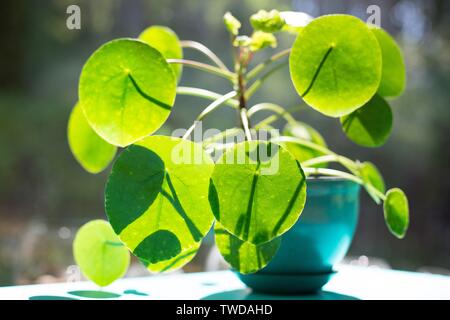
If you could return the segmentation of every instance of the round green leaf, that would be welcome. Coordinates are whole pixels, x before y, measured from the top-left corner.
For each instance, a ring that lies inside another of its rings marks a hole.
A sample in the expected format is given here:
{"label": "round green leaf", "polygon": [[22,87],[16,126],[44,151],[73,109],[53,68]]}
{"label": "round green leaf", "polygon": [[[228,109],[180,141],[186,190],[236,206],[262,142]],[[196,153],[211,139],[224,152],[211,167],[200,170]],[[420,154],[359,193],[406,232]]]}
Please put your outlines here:
{"label": "round green leaf", "polygon": [[128,268],[130,260],[130,256],[126,247],[122,244],[109,223],[103,220],[94,220],[85,224],[78,230],[73,243],[73,251],[75,260],[78,265],[85,276],[99,286],[107,286],[124,275]]}
{"label": "round green leaf", "polygon": [[341,124],[344,132],[349,139],[358,144],[367,147],[378,147],[384,144],[387,140],[391,131],[393,118],[391,109],[388,103],[383,98],[376,94],[369,102],[362,107],[348,115],[341,118]]}
{"label": "round green leaf", "polygon": [[137,257],[152,264],[168,260],[176,257],[186,250],[195,248],[211,227],[214,218],[208,200],[209,182],[214,166],[213,160],[203,151],[201,145],[182,139],[164,136],[150,136],[129,147],[121,153],[115,162],[105,190],[105,204],[108,217],[113,228],[120,238]]}
{"label": "round green leaf", "polygon": [[210,200],[214,215],[224,228],[242,240],[256,244],[260,244],[271,240],[287,231],[297,220],[303,209],[306,196],[306,184],[304,173],[299,164],[288,151],[276,144],[260,141],[240,142],[225,152],[216,164],[211,181]]}
{"label": "round green leaf", "polygon": [[326,15],[313,20],[304,28],[295,41],[290,56],[290,74],[296,90],[311,107],[324,114],[333,117],[338,117],[348,114],[365,104],[377,91],[381,77],[381,52],[376,38],[365,23],[355,17],[346,15]]}
{"label": "round green leaf", "polygon": [[[179,39],[174,31],[167,27],[163,26],[151,26],[143,31],[139,36],[139,40],[140,39],[147,43],[151,46],[156,49],[167,59],[183,59],[183,51]],[[173,69],[178,80],[181,76],[182,70],[182,65],[178,64],[172,64],[171,66]]]}
{"label": "round green leaf", "polygon": [[401,189],[397,188],[392,189],[388,190],[384,204],[384,215],[385,221],[389,229],[392,234],[399,238],[403,238],[405,235],[408,228],[409,222],[409,209],[408,202],[407,198]]}
{"label": "round green leaf", "polygon": [[[326,142],[319,132],[310,126],[304,123],[300,122],[294,123],[288,123],[285,127],[283,131],[283,135],[288,136],[294,137],[309,141],[321,146],[327,148]],[[307,160],[323,155],[323,153],[311,148],[294,143],[286,142],[282,144],[300,163]],[[327,166],[327,164],[319,164],[311,166],[313,167],[321,168]]]}
{"label": "round green leaf", "polygon": [[233,268],[243,274],[253,273],[265,267],[270,262],[277,252],[281,243],[281,237],[278,237],[268,242],[258,245],[243,241],[230,233],[218,223],[216,221],[215,230],[215,240],[217,247],[224,258]]}
{"label": "round green leaf", "polygon": [[[379,191],[384,194],[385,192],[385,185],[384,180],[382,176],[376,166],[370,162],[364,162],[360,164],[358,169],[360,178],[362,179],[365,185],[369,185],[373,187]],[[380,202],[379,198],[371,189],[366,187],[369,194],[377,204]]]}
{"label": "round green leaf", "polygon": [[178,255],[171,259],[152,264],[146,261],[142,260],[142,261],[148,270],[155,273],[170,272],[181,268],[188,263],[194,258],[197,253],[200,246],[200,242],[192,248],[181,251]]}
{"label": "round green leaf", "polygon": [[395,41],[387,32],[380,28],[374,26],[370,29],[376,37],[380,46],[382,55],[382,73],[380,85],[377,92],[382,96],[389,97],[399,96],[404,90],[406,82],[406,73],[405,66],[401,51],[399,47]]}
{"label": "round green leaf", "polygon": [[176,81],[173,71],[160,52],[142,41],[130,39],[119,39],[107,43],[98,49],[88,60],[84,66],[80,77],[79,90],[81,104],[87,120],[93,129],[105,140],[114,145],[121,146],[126,146],[156,131],[166,120],[170,113],[176,94]]}
{"label": "round green leaf", "polygon": [[71,113],[68,124],[68,138],[69,146],[75,158],[85,170],[91,173],[98,173],[102,171],[107,167],[114,157],[116,153],[116,147],[108,143],[98,136],[95,132],[89,125],[86,120],[81,107],[79,103],[77,103]]}

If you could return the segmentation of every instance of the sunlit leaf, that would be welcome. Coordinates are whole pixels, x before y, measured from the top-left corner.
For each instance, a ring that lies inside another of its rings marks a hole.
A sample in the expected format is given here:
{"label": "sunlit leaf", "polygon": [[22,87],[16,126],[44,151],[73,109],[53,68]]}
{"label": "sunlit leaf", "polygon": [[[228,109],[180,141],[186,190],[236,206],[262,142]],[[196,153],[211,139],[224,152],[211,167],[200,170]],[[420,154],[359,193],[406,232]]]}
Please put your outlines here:
{"label": "sunlit leaf", "polygon": [[73,251],[75,260],[83,273],[86,277],[100,286],[107,286],[124,275],[128,269],[130,258],[128,250],[121,242],[107,221],[101,220],[94,220],[87,223],[80,228],[77,233],[73,243]]}
{"label": "sunlit leaf", "polygon": [[76,104],[70,116],[68,126],[68,140],[71,151],[76,159],[87,172],[94,173],[98,173],[102,171],[107,167],[114,157],[116,153],[116,147],[108,143],[98,136],[95,132],[89,125],[86,120],[80,105]]}
{"label": "sunlit leaf", "polygon": [[389,97],[399,96],[403,92],[406,82],[406,73],[405,66],[401,51],[399,47],[395,41],[387,32],[380,28],[374,26],[370,29],[376,37],[380,46],[382,55],[382,73],[380,85],[377,92],[382,96]]}
{"label": "sunlit leaf", "polygon": [[399,238],[403,238],[405,235],[409,225],[409,209],[408,200],[402,190],[398,188],[394,188],[387,191],[385,203],[384,204],[384,215],[385,221],[389,229],[392,234]]}
{"label": "sunlit leaf", "polygon": [[152,264],[146,261],[141,260],[149,271],[156,273],[168,272],[179,269],[188,263],[194,258],[197,253],[200,246],[200,242],[191,248],[181,251],[178,255],[173,258],[167,260]]}
{"label": "sunlit leaf", "polygon": [[208,200],[209,182],[214,166],[213,161],[203,150],[200,144],[178,138],[162,136],[150,136],[129,147],[121,153],[115,162],[105,190],[106,204],[106,211],[112,226],[121,239],[134,254],[139,258],[153,264],[168,260],[176,257],[186,250],[195,248],[211,227],[214,218]]}
{"label": "sunlit leaf", "polygon": [[381,77],[381,51],[376,38],[365,23],[355,17],[346,15],[326,15],[315,19],[308,24],[298,36],[293,46],[290,56],[290,71],[292,80],[298,93],[308,105],[320,112],[331,117],[339,117],[350,113],[365,104],[377,91]]}
{"label": "sunlit leaf", "polygon": [[370,162],[364,162],[359,164],[358,171],[360,177],[363,181],[369,194],[377,204],[380,202],[379,196],[374,193],[370,188],[367,188],[367,185],[370,185],[383,194],[385,193],[385,185],[384,180],[382,176],[376,166]]}
{"label": "sunlit leaf", "polygon": [[300,165],[289,152],[278,145],[261,141],[241,142],[226,151],[217,162],[211,180],[210,200],[214,215],[224,228],[242,240],[257,244],[266,242],[286,232],[297,220],[303,209],[306,196],[306,181]]}
{"label": "sunlit leaf", "polygon": [[[140,39],[147,43],[151,46],[156,49],[167,59],[183,59],[183,51],[178,37],[174,31],[167,27],[163,26],[151,26],[143,31],[139,36],[139,40]],[[182,68],[182,64],[173,64],[171,65],[178,79],[181,77]]]}
{"label": "sunlit leaf", "polygon": [[[318,145],[327,148],[326,142],[319,132],[310,126],[306,124],[301,122],[296,123],[288,123],[285,127],[283,131],[283,136],[290,136],[298,138],[312,142]],[[288,151],[292,153],[297,160],[301,163],[304,161],[323,155],[323,153],[314,149],[309,148],[305,146],[300,145],[296,143],[285,142],[281,145],[285,146]],[[325,167],[328,165],[325,163],[321,164],[317,164],[312,166],[318,168]]]}
{"label": "sunlit leaf", "polygon": [[281,244],[281,237],[278,237],[268,242],[258,245],[243,241],[230,233],[218,223],[216,221],[214,232],[215,230],[215,240],[217,247],[224,258],[233,268],[243,274],[253,273],[265,267],[276,254]]}
{"label": "sunlit leaf", "polygon": [[367,147],[378,147],[384,144],[387,140],[391,132],[393,119],[392,118],[392,112],[390,107],[384,99],[378,95],[375,95],[369,102],[362,107],[348,115],[341,118],[341,124],[344,132],[349,139],[358,144]]}
{"label": "sunlit leaf", "polygon": [[84,66],[80,77],[79,90],[80,102],[87,120],[93,129],[105,140],[114,145],[121,146],[126,146],[156,131],[165,121],[169,115],[176,96],[176,81],[173,71],[161,53],[144,42],[139,40],[127,39],[118,39],[105,44],[92,54]]}

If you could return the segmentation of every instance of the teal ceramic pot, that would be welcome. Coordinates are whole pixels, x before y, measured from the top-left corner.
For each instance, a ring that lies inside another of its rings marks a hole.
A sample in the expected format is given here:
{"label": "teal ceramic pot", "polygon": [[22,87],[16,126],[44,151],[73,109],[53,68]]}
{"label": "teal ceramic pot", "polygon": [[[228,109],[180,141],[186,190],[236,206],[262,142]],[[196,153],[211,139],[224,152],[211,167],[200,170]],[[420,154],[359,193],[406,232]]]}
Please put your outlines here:
{"label": "teal ceramic pot", "polygon": [[273,260],[263,269],[254,274],[244,275],[239,274],[240,279],[248,286],[257,291],[268,293],[307,293],[319,290],[334,274],[333,267],[336,263],[340,262],[346,254],[352,241],[358,218],[360,185],[347,180],[331,178],[307,179],[307,199],[305,207],[297,223],[287,232],[283,235],[280,248]]}

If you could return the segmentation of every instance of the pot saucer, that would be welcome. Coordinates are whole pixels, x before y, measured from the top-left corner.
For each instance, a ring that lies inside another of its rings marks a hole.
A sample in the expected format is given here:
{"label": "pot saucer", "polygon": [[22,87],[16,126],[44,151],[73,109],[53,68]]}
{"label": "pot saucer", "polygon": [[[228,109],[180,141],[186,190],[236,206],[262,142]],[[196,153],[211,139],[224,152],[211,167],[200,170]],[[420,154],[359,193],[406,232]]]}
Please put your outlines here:
{"label": "pot saucer", "polygon": [[275,294],[302,294],[315,292],[321,289],[336,273],[335,271],[327,273],[293,274],[279,274],[259,273],[243,275],[238,273],[238,275],[242,282],[257,292]]}

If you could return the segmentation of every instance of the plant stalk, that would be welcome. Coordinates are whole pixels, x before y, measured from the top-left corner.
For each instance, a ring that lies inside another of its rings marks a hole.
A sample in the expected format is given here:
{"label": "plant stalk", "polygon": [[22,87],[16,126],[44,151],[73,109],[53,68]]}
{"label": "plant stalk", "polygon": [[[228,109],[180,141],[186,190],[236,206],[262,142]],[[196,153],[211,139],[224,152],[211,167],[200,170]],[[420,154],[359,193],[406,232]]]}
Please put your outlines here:
{"label": "plant stalk", "polygon": [[198,122],[202,120],[205,116],[212,112],[221,106],[225,104],[225,102],[233,98],[237,95],[237,91],[232,91],[222,96],[218,99],[214,101],[205,108],[196,118],[194,122],[191,126],[182,137],[183,139],[187,139],[195,128]]}
{"label": "plant stalk", "polygon": [[338,177],[349,180],[364,186],[365,188],[369,190],[383,201],[386,201],[386,196],[376,188],[369,184],[364,183],[362,179],[352,174],[344,172],[337,170],[325,168],[315,168],[303,167],[303,171],[304,171],[306,175],[314,174],[318,175],[322,175]]}
{"label": "plant stalk", "polygon": [[283,67],[288,63],[286,62],[279,64],[265,74],[260,78],[252,83],[250,87],[248,89],[246,95],[246,99],[249,99],[262,85],[271,75]]}
{"label": "plant stalk", "polygon": [[198,51],[205,55],[221,69],[228,72],[231,72],[217,55],[207,47],[201,43],[195,41],[187,40],[183,40],[180,45],[184,48],[190,48]]}
{"label": "plant stalk", "polygon": [[[204,89],[191,87],[187,87],[179,86],[181,87],[177,87],[177,94],[192,96],[204,98],[210,100],[215,100],[219,99],[224,95]],[[228,100],[223,103],[230,106],[234,108],[238,108],[239,104],[237,100],[233,99]]]}
{"label": "plant stalk", "polygon": [[250,71],[248,73],[246,79],[249,80],[253,78],[263,71],[269,66],[273,63],[290,54],[291,50],[290,48],[281,51],[275,54],[265,61],[261,63],[256,66]]}
{"label": "plant stalk", "polygon": [[235,74],[229,71],[224,70],[220,68],[207,64],[196,61],[183,59],[167,59],[166,61],[170,64],[180,64],[211,73],[225,78],[231,81],[235,81]]}

